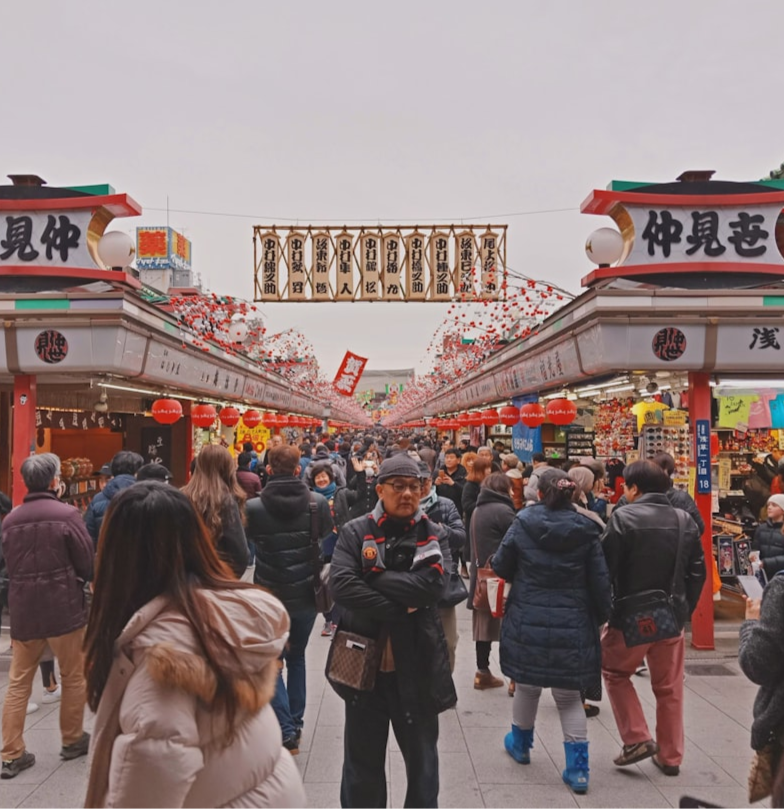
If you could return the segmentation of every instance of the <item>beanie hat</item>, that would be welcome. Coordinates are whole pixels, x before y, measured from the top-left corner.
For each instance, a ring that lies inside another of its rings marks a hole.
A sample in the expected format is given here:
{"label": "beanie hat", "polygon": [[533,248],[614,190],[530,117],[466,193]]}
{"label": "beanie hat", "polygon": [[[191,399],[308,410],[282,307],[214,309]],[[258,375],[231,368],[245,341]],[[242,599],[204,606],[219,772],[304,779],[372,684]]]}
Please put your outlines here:
{"label": "beanie hat", "polygon": [[317,459],[322,458],[320,459],[330,458],[330,452],[327,446],[323,444],[319,444],[316,448],[314,457]]}
{"label": "beanie hat", "polygon": [[784,510],[784,494],[774,494],[769,497],[767,503],[768,504],[772,503],[776,505],[780,508]]}
{"label": "beanie hat", "polygon": [[586,466],[573,466],[568,473],[569,478],[575,482],[582,495],[585,494],[593,488],[594,484],[594,475],[590,468]]}
{"label": "beanie hat", "polygon": [[419,468],[418,463],[406,453],[400,453],[383,461],[380,468],[377,480],[382,483],[393,477],[403,477],[422,478]]}

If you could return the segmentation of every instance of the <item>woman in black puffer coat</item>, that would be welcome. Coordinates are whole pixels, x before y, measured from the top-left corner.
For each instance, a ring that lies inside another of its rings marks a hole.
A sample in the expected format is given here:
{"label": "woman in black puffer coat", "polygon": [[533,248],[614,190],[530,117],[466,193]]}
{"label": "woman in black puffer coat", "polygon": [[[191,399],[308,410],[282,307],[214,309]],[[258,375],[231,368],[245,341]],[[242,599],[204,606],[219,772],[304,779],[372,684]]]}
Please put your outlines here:
{"label": "woman in black puffer coat", "polygon": [[548,469],[540,474],[538,484],[540,502],[519,512],[493,559],[493,568],[500,577],[512,583],[501,628],[500,660],[503,673],[516,682],[512,731],[504,738],[507,751],[518,763],[529,764],[540,689],[551,687],[561,720],[566,757],[563,779],[577,794],[586,792],[588,784],[587,721],[579,691],[599,681],[601,666],[600,627],[611,611],[611,585],[596,523],[577,513],[571,502],[575,484],[562,470]]}
{"label": "woman in black puffer coat", "polygon": [[767,520],[759,525],[754,534],[752,545],[753,549],[760,552],[760,560],[768,579],[772,578],[775,574],[784,569],[784,535],[782,531],[784,527],[784,494],[774,494],[767,500]]}

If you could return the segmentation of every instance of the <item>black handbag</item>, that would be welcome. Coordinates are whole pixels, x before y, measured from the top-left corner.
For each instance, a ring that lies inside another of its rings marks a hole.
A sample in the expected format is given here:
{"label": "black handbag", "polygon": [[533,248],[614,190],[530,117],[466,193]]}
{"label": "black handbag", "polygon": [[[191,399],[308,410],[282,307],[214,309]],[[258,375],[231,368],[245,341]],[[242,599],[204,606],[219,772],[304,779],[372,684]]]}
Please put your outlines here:
{"label": "black handbag", "polygon": [[674,594],[679,575],[682,571],[681,556],[682,558],[683,533],[686,527],[685,514],[676,509],[679,531],[672,580],[669,593],[662,590],[647,590],[614,600],[614,623],[618,624],[627,647],[649,644],[679,636],[682,628],[674,602]]}
{"label": "black handbag", "polygon": [[458,571],[458,567],[457,562],[453,562],[453,568],[449,575],[443,596],[439,602],[439,606],[448,607],[452,607],[465,601],[468,597],[468,591],[463,580]]}

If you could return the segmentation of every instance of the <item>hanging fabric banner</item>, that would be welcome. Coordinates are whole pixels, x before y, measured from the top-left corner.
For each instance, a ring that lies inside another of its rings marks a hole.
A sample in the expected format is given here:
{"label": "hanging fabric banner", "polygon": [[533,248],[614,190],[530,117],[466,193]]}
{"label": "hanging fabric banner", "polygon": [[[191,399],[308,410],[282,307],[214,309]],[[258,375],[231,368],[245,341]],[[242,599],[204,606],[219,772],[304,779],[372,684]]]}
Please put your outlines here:
{"label": "hanging fabric banner", "polygon": [[346,352],[345,356],[333,382],[333,385],[338,392],[345,396],[352,396],[361,377],[368,359],[361,357],[350,352]]}

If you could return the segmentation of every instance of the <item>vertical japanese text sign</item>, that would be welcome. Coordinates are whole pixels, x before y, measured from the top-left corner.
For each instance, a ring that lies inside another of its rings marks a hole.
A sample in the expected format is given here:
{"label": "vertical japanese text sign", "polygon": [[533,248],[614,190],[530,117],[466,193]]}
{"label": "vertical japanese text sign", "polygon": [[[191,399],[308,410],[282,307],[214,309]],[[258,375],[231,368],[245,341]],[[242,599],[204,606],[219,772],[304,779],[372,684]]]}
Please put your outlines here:
{"label": "vertical japanese text sign", "polygon": [[345,396],[352,396],[367,362],[367,358],[361,357],[350,352],[346,352],[344,359],[339,368],[333,383],[334,388],[341,394]]}
{"label": "vertical japanese text sign", "polygon": [[711,494],[711,465],[710,442],[710,421],[700,419],[696,421],[696,432],[695,436],[696,446],[696,494]]}
{"label": "vertical japanese text sign", "polygon": [[303,233],[294,231],[287,236],[287,256],[289,275],[289,300],[296,301],[306,300],[307,278],[305,263],[305,237]]}
{"label": "vertical japanese text sign", "polygon": [[354,294],[353,255],[353,237],[348,231],[342,231],[336,237],[337,284],[336,293],[336,300],[353,300]]}
{"label": "vertical japanese text sign", "polygon": [[420,231],[415,231],[406,238],[407,294],[407,300],[426,300],[428,289],[425,281],[424,236]]}
{"label": "vertical japanese text sign", "polygon": [[330,250],[331,242],[329,234],[325,232],[319,232],[312,235],[313,264],[312,275],[313,289],[312,300],[331,300],[330,277]]}
{"label": "vertical japanese text sign", "polygon": [[380,237],[374,234],[362,234],[360,238],[360,252],[361,300],[376,300],[379,296],[379,288],[380,270],[379,253]]}
{"label": "vertical japanese text sign", "polygon": [[280,299],[279,278],[279,266],[281,251],[280,241],[276,233],[270,231],[261,235],[262,257],[262,292],[265,297],[276,299]]}
{"label": "vertical japanese text sign", "polygon": [[474,235],[469,231],[464,231],[456,235],[457,273],[458,295],[474,296],[474,279],[473,279],[475,256],[475,246]]}
{"label": "vertical japanese text sign", "polygon": [[498,298],[498,274],[497,270],[498,252],[498,234],[489,231],[481,235],[480,239],[481,243],[481,299],[494,300]]}
{"label": "vertical japanese text sign", "polygon": [[388,299],[400,299],[402,291],[401,280],[401,238],[395,234],[388,234],[383,237],[382,267],[383,289],[383,298]]}
{"label": "vertical japanese text sign", "polygon": [[451,299],[450,287],[451,273],[449,258],[449,236],[445,233],[437,231],[430,236],[430,261],[432,284],[430,300],[447,301]]}

